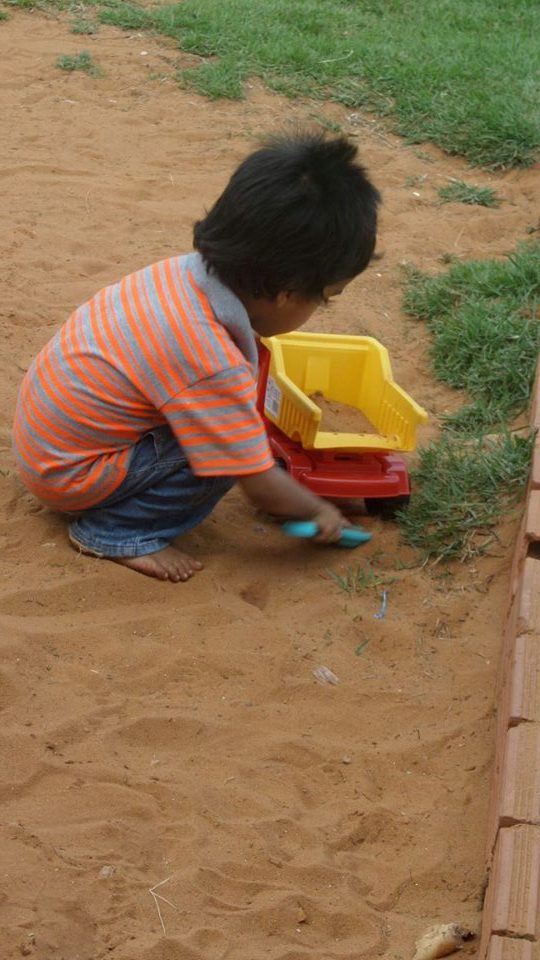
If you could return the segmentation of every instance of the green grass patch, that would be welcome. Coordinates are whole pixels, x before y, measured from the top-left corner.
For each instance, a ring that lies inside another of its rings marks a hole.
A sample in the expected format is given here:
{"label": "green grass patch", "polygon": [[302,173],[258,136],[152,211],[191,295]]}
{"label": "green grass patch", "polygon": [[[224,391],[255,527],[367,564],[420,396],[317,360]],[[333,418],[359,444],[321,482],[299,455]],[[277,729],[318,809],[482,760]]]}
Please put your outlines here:
{"label": "green grass patch", "polygon": [[540,343],[538,300],[540,293],[540,243],[521,244],[512,255],[501,261],[473,261],[455,264],[443,275],[431,276],[409,269],[404,305],[408,313],[425,321],[433,336],[431,352],[436,376],[451,386],[466,390],[471,398],[471,403],[447,419],[447,427],[466,434],[476,434],[499,428],[524,410],[530,397]]}
{"label": "green grass patch", "polygon": [[56,66],[65,71],[71,72],[76,71],[81,71],[93,77],[97,77],[102,76],[102,70],[96,65],[88,51],[83,51],[74,55],[61,55],[56,59]]}
{"label": "green grass patch", "polygon": [[496,439],[470,440],[466,443],[451,434],[421,449],[419,465],[412,477],[415,491],[408,508],[400,513],[400,525],[405,541],[413,547],[417,547],[428,560],[456,558],[465,561],[483,552],[497,540],[496,529],[502,515],[514,506],[521,497],[528,478],[534,437],[525,438],[507,433]]}
{"label": "green grass patch", "polygon": [[100,5],[99,18],[101,22],[116,26],[125,30],[133,30],[156,29],[162,33],[166,31],[158,29],[158,9],[143,8],[122,0],[104,0]]}
{"label": "green grass patch", "polygon": [[438,189],[438,195],[442,202],[457,202],[472,205],[476,205],[493,208],[500,206],[500,201],[496,193],[493,189],[476,185],[468,184],[461,180],[453,179],[449,184]]}
{"label": "green grass patch", "polygon": [[206,63],[181,73],[180,81],[209,96],[240,97],[247,77],[257,76],[273,89],[290,96],[330,97],[352,107],[363,107],[391,118],[395,130],[411,142],[433,141],[448,152],[466,155],[472,163],[493,167],[531,164],[540,144],[537,106],[536,39],[540,29],[539,8],[529,0],[441,0],[436,5],[410,0],[365,0],[361,3],[344,0],[238,0],[191,0],[143,10],[135,5],[111,0],[99,15],[103,21],[129,29],[152,29],[177,40],[180,47],[207,59]]}
{"label": "green grass patch", "polygon": [[464,561],[486,550],[497,538],[496,528],[501,516],[521,498],[528,478],[534,437],[510,432],[507,424],[528,406],[534,379],[540,343],[540,328],[537,310],[540,287],[540,243],[520,244],[514,253],[503,260],[454,263],[446,273],[434,277],[410,269],[404,307],[410,314],[425,321],[433,336],[432,351],[435,373],[440,380],[468,392],[472,402],[444,421],[442,437],[419,451],[419,464],[412,476],[414,494],[408,507],[398,517],[404,541],[420,550],[427,560],[458,558]]}

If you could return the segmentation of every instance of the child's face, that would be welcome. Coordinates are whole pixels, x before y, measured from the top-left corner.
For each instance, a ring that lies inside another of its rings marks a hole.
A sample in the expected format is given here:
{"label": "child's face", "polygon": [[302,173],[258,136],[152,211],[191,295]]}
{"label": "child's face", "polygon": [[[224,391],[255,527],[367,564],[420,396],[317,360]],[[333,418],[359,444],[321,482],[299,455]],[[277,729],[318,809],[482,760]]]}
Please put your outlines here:
{"label": "child's face", "polygon": [[323,303],[328,303],[331,298],[340,294],[351,280],[346,280],[332,285],[324,289],[322,297],[314,299],[306,299],[291,291],[280,292],[274,299],[264,298],[253,298],[245,303],[253,328],[262,338],[291,332],[300,328],[308,321],[316,309]]}

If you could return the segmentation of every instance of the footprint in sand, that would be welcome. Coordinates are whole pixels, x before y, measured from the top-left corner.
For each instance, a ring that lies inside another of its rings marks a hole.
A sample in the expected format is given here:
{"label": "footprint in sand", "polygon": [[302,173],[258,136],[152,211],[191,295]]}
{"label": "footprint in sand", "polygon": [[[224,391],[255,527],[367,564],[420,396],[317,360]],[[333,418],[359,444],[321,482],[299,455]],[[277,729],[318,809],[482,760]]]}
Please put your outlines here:
{"label": "footprint in sand", "polygon": [[259,580],[257,580],[250,583],[240,590],[239,596],[247,603],[261,610],[265,609],[268,603],[269,591],[267,584]]}

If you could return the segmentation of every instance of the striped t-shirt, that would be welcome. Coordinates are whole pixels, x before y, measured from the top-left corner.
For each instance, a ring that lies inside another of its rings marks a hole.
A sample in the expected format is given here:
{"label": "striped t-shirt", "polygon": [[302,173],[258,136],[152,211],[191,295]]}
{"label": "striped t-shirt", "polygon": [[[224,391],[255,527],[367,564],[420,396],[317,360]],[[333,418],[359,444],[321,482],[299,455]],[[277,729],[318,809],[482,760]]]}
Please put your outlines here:
{"label": "striped t-shirt", "polygon": [[199,253],[161,261],[126,277],[96,294],[90,301],[78,308],[32,363],[21,386],[14,425],[14,449],[24,484],[47,505],[71,513],[97,504],[112,493],[126,476],[134,444],[150,429],[168,423],[195,474],[240,476],[264,471],[274,465],[264,426],[256,408],[257,346],[247,312],[236,296],[207,271]]}

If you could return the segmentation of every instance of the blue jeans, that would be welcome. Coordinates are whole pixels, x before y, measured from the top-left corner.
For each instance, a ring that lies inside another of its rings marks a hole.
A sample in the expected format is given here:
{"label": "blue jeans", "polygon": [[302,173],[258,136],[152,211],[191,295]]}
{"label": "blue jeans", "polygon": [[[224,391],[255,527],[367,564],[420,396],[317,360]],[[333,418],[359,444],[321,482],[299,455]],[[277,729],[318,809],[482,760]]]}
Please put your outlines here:
{"label": "blue jeans", "polygon": [[70,524],[69,531],[72,543],[100,557],[134,557],[153,553],[167,546],[172,539],[200,524],[233,485],[235,480],[227,477],[199,477],[193,474],[179,444],[167,426],[161,426],[144,435],[134,448],[127,475],[121,484],[111,495],[95,506],[85,511]]}

